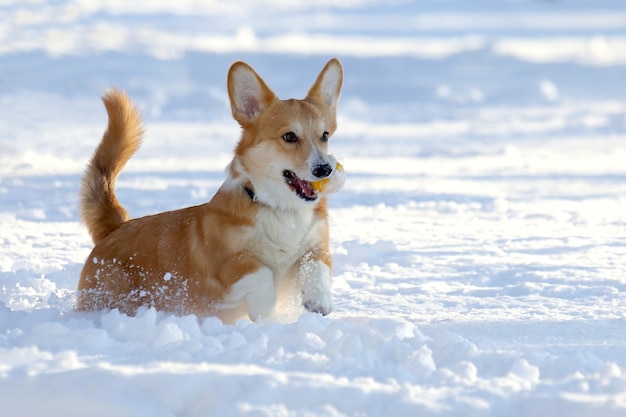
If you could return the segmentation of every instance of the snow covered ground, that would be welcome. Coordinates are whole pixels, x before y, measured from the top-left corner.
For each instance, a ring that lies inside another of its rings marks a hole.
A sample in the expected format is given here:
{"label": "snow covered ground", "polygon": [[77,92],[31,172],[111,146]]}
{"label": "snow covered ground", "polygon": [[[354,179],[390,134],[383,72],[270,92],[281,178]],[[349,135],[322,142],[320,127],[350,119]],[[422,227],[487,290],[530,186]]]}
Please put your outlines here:
{"label": "snow covered ground", "polygon": [[[626,416],[626,7],[623,0],[412,1],[354,0],[345,2],[269,0],[209,1],[0,0],[0,407],[2,416],[499,416]],[[148,131],[144,145],[119,178],[118,196],[134,217],[205,202],[219,186],[240,131],[230,115],[225,86],[227,68],[235,59],[248,61],[281,97],[302,97],[328,58],[337,55],[345,66],[345,82],[339,109],[339,129],[330,146],[342,157],[348,178],[345,189],[331,200],[336,309],[330,316],[286,314],[282,323],[225,325],[213,318],[179,317],[148,309],[131,318],[112,311],[85,314],[73,312],[78,275],[92,243],[77,219],[77,192],[82,171],[107,122],[99,97],[111,85],[126,89],[144,112]]]}

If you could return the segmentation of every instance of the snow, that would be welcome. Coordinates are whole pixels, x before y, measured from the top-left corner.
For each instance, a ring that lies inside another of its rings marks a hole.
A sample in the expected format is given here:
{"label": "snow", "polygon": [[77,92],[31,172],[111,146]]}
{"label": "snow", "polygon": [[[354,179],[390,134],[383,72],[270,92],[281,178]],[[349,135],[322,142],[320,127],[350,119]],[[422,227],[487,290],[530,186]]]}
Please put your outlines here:
{"label": "snow", "polygon": [[[330,1],[102,1],[5,0],[0,2],[0,399],[6,416],[351,416],[355,415],[440,416],[622,416],[626,414],[626,11],[622,0],[504,1],[404,1],[353,0],[336,5]],[[347,172],[345,189],[331,196],[331,247],[334,260],[334,312],[326,317],[298,311],[275,322],[224,324],[214,318],[182,317],[144,308],[133,318],[114,311],[75,313],[75,284],[92,245],[85,229],[78,222],[77,195],[81,174],[106,124],[100,96],[110,85],[126,89],[145,115],[148,136],[119,179],[117,196],[135,217],[208,201],[221,183],[240,130],[231,117],[224,80],[230,63],[247,60],[281,97],[302,97],[330,56],[339,56],[345,68],[345,82],[339,106],[339,128],[330,145]]]}

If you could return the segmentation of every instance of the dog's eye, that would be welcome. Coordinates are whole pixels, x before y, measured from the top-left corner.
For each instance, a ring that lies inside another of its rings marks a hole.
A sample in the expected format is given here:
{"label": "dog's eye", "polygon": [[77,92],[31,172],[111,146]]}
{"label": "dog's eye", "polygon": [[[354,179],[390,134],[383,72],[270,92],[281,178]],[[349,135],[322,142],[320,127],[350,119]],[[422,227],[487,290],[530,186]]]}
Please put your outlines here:
{"label": "dog's eye", "polygon": [[298,138],[294,132],[286,132],[282,137],[285,142],[295,142],[299,139]]}
{"label": "dog's eye", "polygon": [[326,132],[323,132],[321,139],[322,142],[327,142],[329,138],[329,133],[325,131]]}

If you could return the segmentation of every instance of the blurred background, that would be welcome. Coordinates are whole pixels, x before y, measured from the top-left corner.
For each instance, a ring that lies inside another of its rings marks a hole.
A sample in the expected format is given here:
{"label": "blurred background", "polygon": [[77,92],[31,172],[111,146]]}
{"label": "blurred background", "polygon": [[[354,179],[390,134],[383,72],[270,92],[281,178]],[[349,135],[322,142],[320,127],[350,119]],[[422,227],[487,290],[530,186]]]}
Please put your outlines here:
{"label": "blurred background", "polygon": [[401,1],[353,0],[344,2],[269,0],[265,1],[143,0],[130,2],[119,0],[0,0],[0,97],[4,119],[21,116],[34,101],[53,112],[46,103],[50,96],[62,96],[72,107],[72,100],[92,99],[111,85],[126,89],[145,107],[147,117],[186,120],[222,118],[228,113],[225,91],[225,73],[234,60],[247,60],[277,89],[280,97],[300,97],[305,93],[303,80],[309,80],[330,56],[339,56],[347,69],[342,110],[346,116],[377,121],[420,121],[440,117],[454,117],[457,111],[477,106],[544,105],[566,100],[622,101],[626,94],[626,6],[622,0],[555,0]]}

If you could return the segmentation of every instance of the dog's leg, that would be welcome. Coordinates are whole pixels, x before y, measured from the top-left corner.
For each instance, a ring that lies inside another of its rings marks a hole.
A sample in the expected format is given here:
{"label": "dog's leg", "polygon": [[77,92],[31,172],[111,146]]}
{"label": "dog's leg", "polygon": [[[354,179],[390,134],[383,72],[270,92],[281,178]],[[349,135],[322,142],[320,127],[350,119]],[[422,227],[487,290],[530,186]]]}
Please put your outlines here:
{"label": "dog's leg", "polygon": [[273,273],[269,268],[262,266],[257,270],[246,275],[233,284],[226,298],[230,302],[246,302],[248,314],[252,321],[256,321],[260,318],[267,318],[271,313],[275,306],[277,298],[274,284]]}
{"label": "dog's leg", "polygon": [[[327,263],[322,260],[317,258],[313,252],[306,254],[301,260],[299,271],[302,284],[302,304],[308,311],[320,313],[327,316],[332,310],[332,283],[331,270]],[[328,255],[327,260],[330,264],[330,256]]]}

